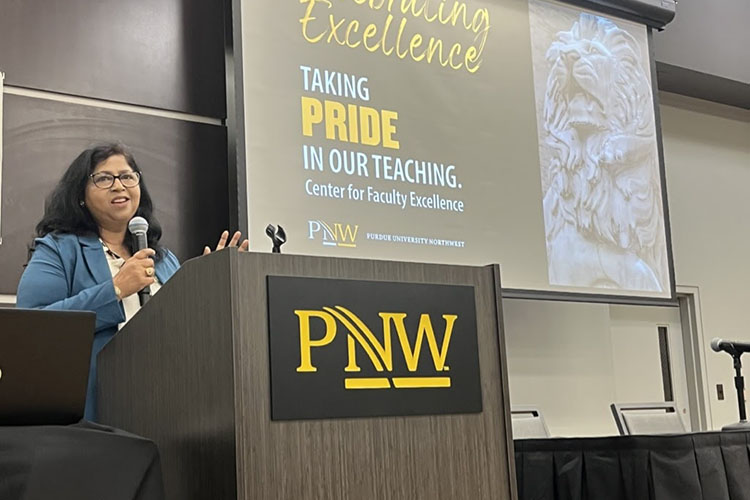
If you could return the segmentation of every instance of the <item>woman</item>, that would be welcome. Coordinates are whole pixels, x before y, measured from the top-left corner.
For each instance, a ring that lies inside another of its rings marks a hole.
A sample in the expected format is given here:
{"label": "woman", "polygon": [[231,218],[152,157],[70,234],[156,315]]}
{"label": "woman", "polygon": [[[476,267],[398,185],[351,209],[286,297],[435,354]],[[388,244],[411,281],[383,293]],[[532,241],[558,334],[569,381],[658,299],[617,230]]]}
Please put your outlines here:
{"label": "woman", "polygon": [[[153,213],[153,205],[140,170],[130,153],[118,144],[108,144],[85,150],[74,160],[46,201],[44,216],[36,227],[37,237],[31,251],[31,257],[19,284],[17,295],[17,307],[65,310],[88,310],[96,312],[96,328],[91,359],[84,419],[96,420],[96,356],[105,344],[140,308],[137,291],[149,286],[153,295],[180,267],[177,258],[167,249],[160,246],[161,228]],[[149,222],[148,248],[138,251],[127,227],[129,220],[138,214]],[[227,230],[222,234],[216,249],[225,247],[229,236]],[[240,236],[237,231],[228,246],[237,246]],[[246,251],[248,243],[246,239],[239,248]],[[207,246],[203,254],[211,253]]]}

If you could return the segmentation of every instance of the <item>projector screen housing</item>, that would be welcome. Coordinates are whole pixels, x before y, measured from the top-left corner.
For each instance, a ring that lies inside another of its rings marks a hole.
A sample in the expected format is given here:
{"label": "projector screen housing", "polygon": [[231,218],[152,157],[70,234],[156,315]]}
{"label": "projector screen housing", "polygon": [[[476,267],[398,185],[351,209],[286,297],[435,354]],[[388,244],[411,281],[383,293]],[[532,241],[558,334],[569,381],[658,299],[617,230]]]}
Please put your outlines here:
{"label": "projector screen housing", "polygon": [[562,1],[574,5],[631,20],[645,24],[650,27],[661,30],[674,19],[676,12],[676,6],[677,2],[674,0],[561,0]]}

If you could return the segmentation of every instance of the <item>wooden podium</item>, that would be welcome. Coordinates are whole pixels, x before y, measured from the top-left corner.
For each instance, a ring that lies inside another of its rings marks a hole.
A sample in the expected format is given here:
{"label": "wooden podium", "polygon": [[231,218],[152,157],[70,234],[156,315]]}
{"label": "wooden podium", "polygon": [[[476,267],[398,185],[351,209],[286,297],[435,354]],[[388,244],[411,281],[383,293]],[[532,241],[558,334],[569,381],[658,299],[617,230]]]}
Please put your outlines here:
{"label": "wooden podium", "polygon": [[[230,248],[187,262],[99,354],[99,421],[150,438],[159,446],[168,500],[277,499],[446,499],[517,499],[498,266],[476,267],[238,252]],[[292,276],[411,283],[472,286],[474,293],[482,411],[478,413],[272,421],[267,276]]]}

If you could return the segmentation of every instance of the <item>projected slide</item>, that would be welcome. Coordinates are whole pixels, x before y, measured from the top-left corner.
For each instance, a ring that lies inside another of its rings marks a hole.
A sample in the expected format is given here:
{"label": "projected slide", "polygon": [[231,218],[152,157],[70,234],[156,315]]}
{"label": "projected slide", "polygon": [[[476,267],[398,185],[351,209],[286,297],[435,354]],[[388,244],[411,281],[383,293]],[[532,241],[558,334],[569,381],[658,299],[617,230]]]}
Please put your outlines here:
{"label": "projected slide", "polygon": [[251,249],[266,252],[270,245],[263,232],[268,223],[283,225],[288,236],[287,253],[477,265],[500,263],[506,288],[667,298],[671,294],[645,27],[552,4],[514,0],[264,0],[242,4],[242,37],[248,203]]}
{"label": "projected slide", "polygon": [[619,22],[564,6],[533,0],[530,5],[532,38],[535,42],[532,53],[535,78],[540,157],[549,277],[551,284],[638,290],[661,291],[670,288],[657,147],[646,30],[631,23]]}

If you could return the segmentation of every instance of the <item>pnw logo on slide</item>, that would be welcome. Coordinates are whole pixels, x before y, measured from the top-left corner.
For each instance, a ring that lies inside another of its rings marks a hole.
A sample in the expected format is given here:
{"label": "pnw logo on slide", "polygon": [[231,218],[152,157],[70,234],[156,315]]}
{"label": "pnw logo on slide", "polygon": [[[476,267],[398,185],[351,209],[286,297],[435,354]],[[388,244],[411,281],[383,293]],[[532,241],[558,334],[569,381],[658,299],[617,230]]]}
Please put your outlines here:
{"label": "pnw logo on slide", "polygon": [[342,223],[327,223],[321,220],[308,220],[308,238],[314,240],[321,239],[323,245],[328,246],[334,246],[352,248],[356,248],[356,241],[359,225],[346,224]]}

